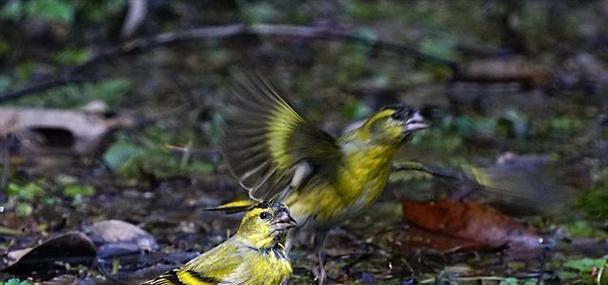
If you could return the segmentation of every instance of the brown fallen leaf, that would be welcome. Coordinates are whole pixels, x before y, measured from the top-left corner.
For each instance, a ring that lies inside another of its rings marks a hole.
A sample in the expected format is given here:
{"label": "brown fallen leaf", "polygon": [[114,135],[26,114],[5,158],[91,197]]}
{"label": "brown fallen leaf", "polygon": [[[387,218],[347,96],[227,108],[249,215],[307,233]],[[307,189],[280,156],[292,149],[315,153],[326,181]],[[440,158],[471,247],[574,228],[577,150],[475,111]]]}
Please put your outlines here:
{"label": "brown fallen leaf", "polygon": [[476,59],[461,65],[459,72],[456,75],[457,80],[465,81],[488,82],[520,82],[526,86],[533,87],[544,84],[551,78],[551,74],[548,69],[540,65],[532,63],[529,59],[519,56],[512,56],[510,57],[493,57],[481,59]]}
{"label": "brown fallen leaf", "polygon": [[421,248],[430,249],[443,253],[447,253],[459,251],[471,251],[488,249],[489,247],[484,243],[452,236],[436,233],[415,226],[411,226],[406,229],[401,229],[389,232],[386,240],[401,251],[408,251]]}
{"label": "brown fallen leaf", "polygon": [[443,200],[431,203],[403,200],[402,203],[404,216],[410,223],[434,233],[462,239],[463,241],[472,242],[476,246],[486,246],[490,248],[500,248],[506,246],[510,249],[515,250],[538,249],[544,247],[541,243],[542,238],[536,231],[513,220],[492,207],[474,202],[457,202],[449,200]]}
{"label": "brown fallen leaf", "polygon": [[2,223],[0,226],[0,235],[15,236],[26,236],[36,231],[35,229],[38,228],[39,224],[34,218],[30,216],[24,217],[18,215],[13,211],[7,210],[5,207],[5,211],[1,213],[2,217]]}
{"label": "brown fallen leaf", "polygon": [[31,277],[37,272],[48,272],[56,270],[60,271],[65,268],[61,263],[68,263],[72,265],[91,265],[95,259],[96,251],[94,244],[87,236],[80,232],[71,232],[50,238],[35,246],[27,248],[10,251],[6,256],[7,264],[5,268],[0,269],[0,271]]}
{"label": "brown fallen leaf", "polygon": [[105,134],[116,128],[132,126],[133,121],[130,117],[123,115],[106,118],[103,106],[99,106],[100,103],[93,102],[79,110],[40,109],[32,108],[0,107],[0,123],[0,135],[14,134],[28,151],[39,153],[55,152],[59,150],[74,152],[80,154],[90,153],[96,150]]}

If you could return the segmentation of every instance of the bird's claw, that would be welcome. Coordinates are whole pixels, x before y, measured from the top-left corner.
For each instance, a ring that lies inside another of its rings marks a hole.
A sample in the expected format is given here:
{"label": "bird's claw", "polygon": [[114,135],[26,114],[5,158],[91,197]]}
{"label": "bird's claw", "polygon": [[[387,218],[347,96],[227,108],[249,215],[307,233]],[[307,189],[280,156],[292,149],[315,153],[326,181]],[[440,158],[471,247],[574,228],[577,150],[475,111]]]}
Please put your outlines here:
{"label": "bird's claw", "polygon": [[314,276],[315,276],[314,280],[318,282],[316,283],[319,285],[325,285],[326,283],[326,273],[323,265],[318,265],[320,266],[315,267],[313,271]]}
{"label": "bird's claw", "polygon": [[318,285],[325,285],[326,283],[326,272],[324,266],[324,255],[322,250],[318,250],[317,253],[318,265],[313,271],[314,275]]}

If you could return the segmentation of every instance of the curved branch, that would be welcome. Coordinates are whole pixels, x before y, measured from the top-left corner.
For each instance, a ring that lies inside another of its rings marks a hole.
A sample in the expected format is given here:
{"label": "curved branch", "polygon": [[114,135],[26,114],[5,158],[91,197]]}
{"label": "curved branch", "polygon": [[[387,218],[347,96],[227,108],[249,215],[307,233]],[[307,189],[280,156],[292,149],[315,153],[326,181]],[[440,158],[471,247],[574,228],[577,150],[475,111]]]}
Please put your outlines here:
{"label": "curved branch", "polygon": [[243,24],[233,24],[229,25],[197,28],[173,32],[162,33],[150,38],[132,40],[121,45],[101,52],[82,64],[66,70],[63,76],[49,79],[40,83],[36,83],[19,90],[5,93],[0,96],[0,103],[19,98],[23,96],[74,83],[79,83],[92,80],[82,76],[82,72],[94,65],[109,59],[145,52],[160,46],[165,46],[182,42],[211,39],[220,39],[239,36],[252,35],[282,36],[324,40],[352,42],[406,54],[418,60],[425,61],[440,65],[445,65],[453,69],[457,68],[457,63],[427,54],[405,44],[361,37],[348,32],[338,31],[322,27],[313,27],[289,25],[257,24],[248,26]]}

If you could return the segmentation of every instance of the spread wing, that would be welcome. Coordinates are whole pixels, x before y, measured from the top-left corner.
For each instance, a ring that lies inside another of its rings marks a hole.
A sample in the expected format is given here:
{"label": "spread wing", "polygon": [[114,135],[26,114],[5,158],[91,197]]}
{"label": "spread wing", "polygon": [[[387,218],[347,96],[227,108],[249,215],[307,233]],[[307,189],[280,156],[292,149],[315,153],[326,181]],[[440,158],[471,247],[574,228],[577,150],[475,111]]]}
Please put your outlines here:
{"label": "spread wing", "polygon": [[338,162],[340,158],[341,152],[334,137],[312,125],[296,112],[293,107],[272,88],[268,82],[260,76],[248,75],[241,73],[236,73],[231,107],[233,107],[232,113],[227,120],[223,142],[223,152],[231,170],[238,179],[242,187],[248,190],[251,198],[258,200],[267,200],[272,199],[296,180],[300,180]]}
{"label": "spread wing", "polygon": [[483,168],[469,167],[468,171],[473,175],[474,180],[482,186],[486,194],[491,201],[496,202],[500,204],[505,203],[513,208],[518,208],[527,209],[532,212],[536,212],[550,210],[562,205],[571,200],[573,193],[572,189],[559,180],[556,173],[542,167],[526,168],[516,165],[496,165],[491,167]]}

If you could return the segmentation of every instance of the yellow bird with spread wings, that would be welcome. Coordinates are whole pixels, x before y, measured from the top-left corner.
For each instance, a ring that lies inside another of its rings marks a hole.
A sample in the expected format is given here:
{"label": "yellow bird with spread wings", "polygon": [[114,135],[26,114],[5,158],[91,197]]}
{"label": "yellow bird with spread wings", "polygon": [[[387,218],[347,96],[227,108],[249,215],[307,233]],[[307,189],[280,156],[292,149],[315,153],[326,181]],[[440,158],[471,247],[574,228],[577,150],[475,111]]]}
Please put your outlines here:
{"label": "yellow bird with spread wings", "polygon": [[[422,116],[413,108],[406,106],[385,107],[375,112],[359,126],[348,131],[339,137],[335,137],[313,125],[302,117],[285,98],[281,97],[267,81],[259,76],[236,74],[232,113],[228,116],[223,143],[224,156],[232,171],[242,186],[248,190],[251,198],[258,201],[279,201],[285,204],[300,226],[309,225],[316,230],[315,243],[320,265],[318,277],[320,285],[325,282],[322,253],[327,232],[333,226],[371,206],[381,195],[390,175],[393,156],[400,147],[411,139],[414,133],[428,127]],[[226,204],[220,208],[240,208],[240,202]]]}

